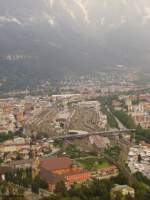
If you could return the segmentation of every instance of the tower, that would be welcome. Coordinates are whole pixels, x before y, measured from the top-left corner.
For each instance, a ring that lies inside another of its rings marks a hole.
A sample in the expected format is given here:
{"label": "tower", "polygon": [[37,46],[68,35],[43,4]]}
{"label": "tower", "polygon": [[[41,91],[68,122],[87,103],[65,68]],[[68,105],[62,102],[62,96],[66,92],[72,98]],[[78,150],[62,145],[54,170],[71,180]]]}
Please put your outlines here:
{"label": "tower", "polygon": [[39,173],[40,169],[40,161],[38,157],[37,158],[33,160],[32,165],[32,176],[33,180]]}

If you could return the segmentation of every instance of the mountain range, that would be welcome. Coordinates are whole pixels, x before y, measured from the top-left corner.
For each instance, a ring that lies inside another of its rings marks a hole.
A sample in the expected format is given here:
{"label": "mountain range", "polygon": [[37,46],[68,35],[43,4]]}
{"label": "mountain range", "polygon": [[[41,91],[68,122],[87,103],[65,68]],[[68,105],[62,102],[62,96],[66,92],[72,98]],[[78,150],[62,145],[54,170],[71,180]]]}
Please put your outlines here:
{"label": "mountain range", "polygon": [[16,77],[20,78],[25,75],[27,77],[20,79],[26,81],[33,79],[61,79],[65,74],[82,73],[100,70],[111,69],[118,65],[123,65],[133,67],[149,68],[150,60],[150,1],[148,0],[62,0],[0,0],[0,79],[4,76],[8,77],[14,75],[11,79],[15,81]]}

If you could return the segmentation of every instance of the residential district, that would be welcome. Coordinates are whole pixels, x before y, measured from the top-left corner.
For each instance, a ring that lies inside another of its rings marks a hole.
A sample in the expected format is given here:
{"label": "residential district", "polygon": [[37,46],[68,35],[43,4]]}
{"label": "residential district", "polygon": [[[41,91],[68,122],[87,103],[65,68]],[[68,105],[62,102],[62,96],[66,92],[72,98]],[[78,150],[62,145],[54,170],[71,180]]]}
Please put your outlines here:
{"label": "residential district", "polygon": [[[10,197],[14,197],[22,199],[87,199],[115,200],[120,199],[126,199],[145,200],[150,198],[150,95],[149,86],[141,87],[133,83],[136,77],[135,73],[125,75],[124,82],[115,83],[112,75],[108,82],[104,73],[102,77],[106,79],[98,82],[97,78],[86,77],[81,77],[78,79],[67,79],[60,83],[59,93],[55,94],[41,94],[35,95],[27,94],[19,96],[14,93],[10,98],[10,94],[6,97],[0,98],[0,199],[10,199]],[[130,82],[125,81],[130,79]],[[101,82],[105,83],[103,86]]]}

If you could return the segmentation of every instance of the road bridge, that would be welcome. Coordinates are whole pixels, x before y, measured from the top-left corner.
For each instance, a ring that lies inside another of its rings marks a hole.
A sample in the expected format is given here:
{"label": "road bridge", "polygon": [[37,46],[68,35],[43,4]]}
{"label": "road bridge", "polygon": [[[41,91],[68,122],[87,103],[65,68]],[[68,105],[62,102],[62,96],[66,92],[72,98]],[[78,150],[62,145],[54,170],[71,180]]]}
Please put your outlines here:
{"label": "road bridge", "polygon": [[79,139],[86,138],[92,136],[97,135],[105,137],[113,137],[123,135],[124,133],[135,132],[136,129],[121,129],[123,130],[109,131],[95,132],[91,133],[79,134],[68,134],[60,136],[50,138],[53,140],[68,140]]}

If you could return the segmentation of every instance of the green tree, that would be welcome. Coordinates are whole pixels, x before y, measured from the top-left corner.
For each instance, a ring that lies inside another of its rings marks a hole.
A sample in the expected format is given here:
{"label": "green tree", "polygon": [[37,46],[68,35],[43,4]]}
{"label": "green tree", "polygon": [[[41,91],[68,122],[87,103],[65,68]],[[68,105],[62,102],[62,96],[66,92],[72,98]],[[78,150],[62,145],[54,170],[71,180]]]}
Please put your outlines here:
{"label": "green tree", "polygon": [[135,200],[134,196],[133,198],[130,194],[128,194],[125,199],[126,200]]}
{"label": "green tree", "polygon": [[39,194],[39,184],[37,182],[33,181],[31,186],[32,192]]}
{"label": "green tree", "polygon": [[125,112],[121,111],[113,111],[113,112],[115,115],[125,127],[129,129],[133,129],[137,127],[136,126],[133,119],[132,118],[132,117]]}
{"label": "green tree", "polygon": [[138,156],[138,162],[140,163],[142,160],[142,158],[140,154]]}
{"label": "green tree", "polygon": [[138,127],[135,134],[135,138],[137,142],[141,141],[142,140],[147,141],[145,142],[150,143],[150,130],[148,129],[143,129],[140,127]]}
{"label": "green tree", "polygon": [[67,189],[64,182],[62,181],[61,181],[56,184],[55,193],[58,194],[63,195],[61,196],[66,196],[67,192]]}

